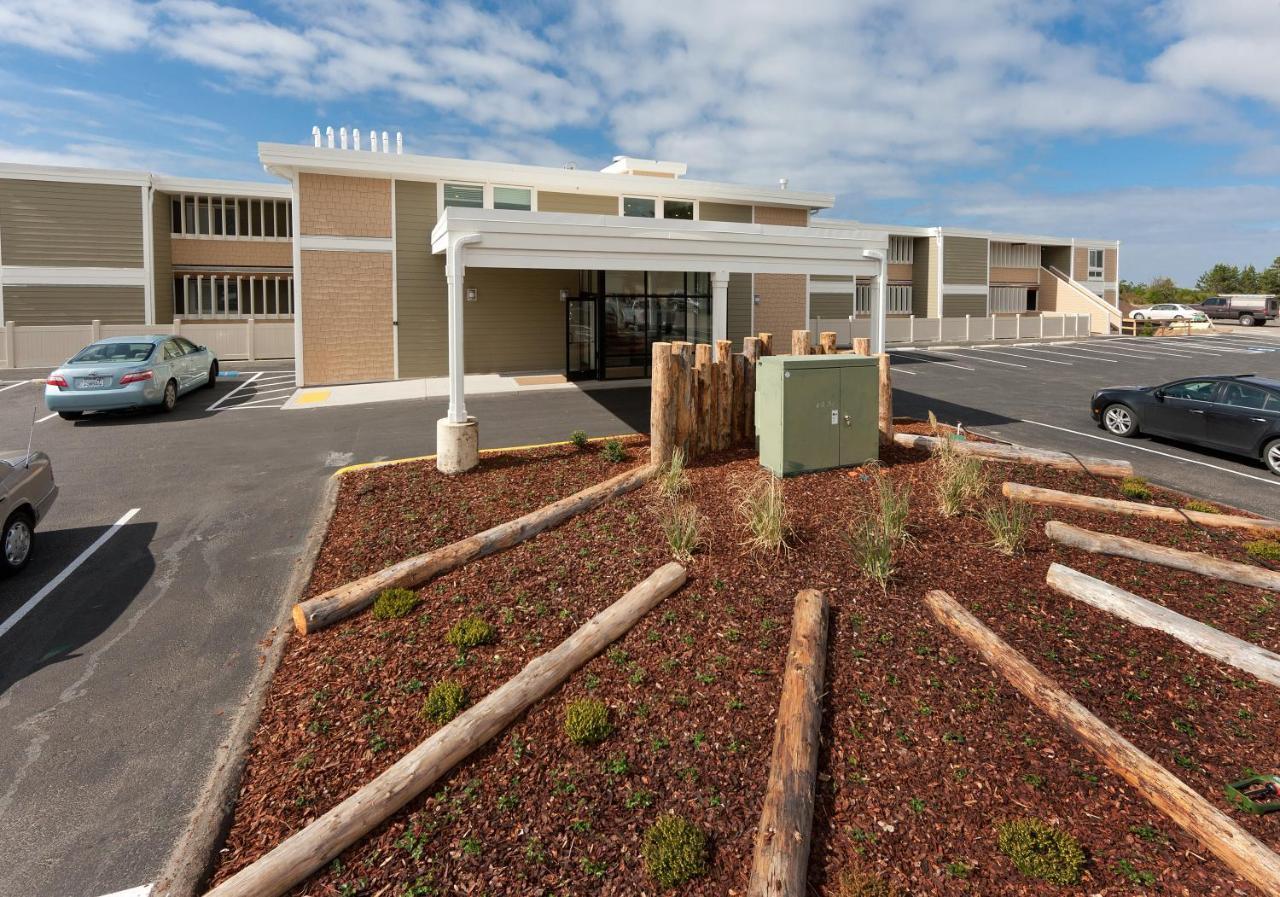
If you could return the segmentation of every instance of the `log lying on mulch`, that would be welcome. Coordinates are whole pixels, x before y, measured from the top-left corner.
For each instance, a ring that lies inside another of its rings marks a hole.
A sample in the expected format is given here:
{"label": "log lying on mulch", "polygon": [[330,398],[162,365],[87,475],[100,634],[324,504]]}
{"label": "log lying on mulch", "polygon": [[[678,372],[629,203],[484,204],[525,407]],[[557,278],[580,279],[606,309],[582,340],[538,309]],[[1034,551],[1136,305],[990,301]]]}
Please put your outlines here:
{"label": "log lying on mulch", "polygon": [[1043,505],[1069,508],[1081,511],[1107,513],[1155,519],[1176,523],[1189,523],[1210,528],[1246,530],[1273,536],[1280,533],[1280,521],[1275,520],[1195,511],[1085,495],[1037,487],[1013,482],[1005,482],[1002,487],[1003,496],[1011,500]]}
{"label": "log lying on mulch", "polygon": [[827,600],[821,592],[809,589],[796,594],[793,622],[775,728],[770,769],[756,840],[747,897],[805,897],[821,726],[821,702],[824,688],[827,641]]}
{"label": "log lying on mulch", "polygon": [[276,897],[298,884],[414,799],[463,759],[503,730],[510,722],[565,681],[575,671],[624,634],[651,609],[685,583],[686,569],[676,562],[667,563],[591,619],[551,651],[534,658],[518,674],[436,732],[360,790],[208,893],[208,897]]}
{"label": "log lying on mulch", "polygon": [[1122,618],[1136,625],[1165,632],[1198,651],[1251,674],[1271,685],[1280,686],[1280,655],[1225,633],[1105,582],[1054,562],[1049,569],[1045,580],[1051,587],[1064,594]]}
{"label": "log lying on mulch", "polygon": [[[959,453],[976,455],[987,459],[1016,463],[1041,465],[1072,472],[1086,472],[1101,476],[1120,478],[1134,475],[1132,466],[1128,461],[1106,459],[997,443],[957,440],[950,440],[951,447]],[[939,437],[908,433],[895,433],[893,437],[895,442],[903,447],[936,450],[942,441]]]}
{"label": "log lying on mulch", "polygon": [[657,467],[647,465],[623,473],[527,514],[441,548],[411,558],[297,604],[292,613],[297,632],[305,635],[330,625],[370,606],[378,594],[385,589],[417,587],[435,577],[475,560],[510,548],[574,516],[593,509],[616,496],[628,493],[651,479]]}
{"label": "log lying on mulch", "polygon": [[938,622],[975,650],[1024,696],[1099,758],[1101,762],[1140,792],[1146,800],[1199,841],[1233,871],[1256,886],[1267,897],[1280,897],[1280,857],[1180,780],[1089,711],[965,609],[946,592],[934,589],[926,594],[926,603]]}
{"label": "log lying on mulch", "polygon": [[1045,533],[1047,537],[1061,544],[1095,553],[1117,556],[1200,574],[1253,587],[1280,591],[1280,572],[1246,564],[1223,560],[1203,553],[1183,551],[1126,537],[1096,532],[1051,519],[1045,526]]}

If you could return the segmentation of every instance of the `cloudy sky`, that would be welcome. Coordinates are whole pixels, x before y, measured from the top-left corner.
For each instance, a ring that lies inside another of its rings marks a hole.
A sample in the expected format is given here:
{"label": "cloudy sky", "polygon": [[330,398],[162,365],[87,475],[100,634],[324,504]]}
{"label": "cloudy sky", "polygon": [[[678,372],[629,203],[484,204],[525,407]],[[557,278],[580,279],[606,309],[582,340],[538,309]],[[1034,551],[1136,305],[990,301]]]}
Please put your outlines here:
{"label": "cloudy sky", "polygon": [[313,123],[404,131],[407,152],[600,168],[618,153],[685,161],[692,177],[774,185],[784,175],[794,188],[833,192],[839,216],[911,224],[952,224],[1122,239],[1122,276],[1138,280],[1165,273],[1187,282],[1216,260],[1267,265],[1280,247],[1280,0],[1169,0],[1157,3],[1029,0],[644,0],[471,4],[409,0],[286,0],[261,6],[204,0],[0,0],[0,160],[145,168],[173,174],[264,179],[255,151],[257,141],[306,142]]}

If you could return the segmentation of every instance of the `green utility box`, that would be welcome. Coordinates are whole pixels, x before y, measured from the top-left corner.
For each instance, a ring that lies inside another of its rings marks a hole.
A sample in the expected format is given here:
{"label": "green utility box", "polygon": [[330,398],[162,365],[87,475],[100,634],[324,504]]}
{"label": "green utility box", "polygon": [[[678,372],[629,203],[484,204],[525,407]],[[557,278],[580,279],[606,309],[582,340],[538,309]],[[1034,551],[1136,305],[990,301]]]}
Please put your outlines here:
{"label": "green utility box", "polygon": [[765,356],[756,363],[755,421],[761,465],[779,477],[845,466],[855,466],[878,458],[878,363],[876,358],[857,355],[829,355],[821,356]]}

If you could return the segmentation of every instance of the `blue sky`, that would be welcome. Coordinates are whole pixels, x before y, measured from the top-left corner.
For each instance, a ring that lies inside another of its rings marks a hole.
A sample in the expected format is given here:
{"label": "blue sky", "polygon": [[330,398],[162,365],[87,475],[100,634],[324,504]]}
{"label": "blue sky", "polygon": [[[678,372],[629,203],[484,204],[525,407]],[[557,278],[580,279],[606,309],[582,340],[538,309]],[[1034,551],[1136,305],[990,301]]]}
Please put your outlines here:
{"label": "blue sky", "polygon": [[139,168],[180,175],[265,179],[255,155],[258,141],[307,142],[312,124],[404,131],[408,152],[599,168],[618,153],[688,162],[691,177],[772,185],[786,176],[793,188],[832,192],[838,215],[878,222],[960,226],[1122,239],[1122,277],[1142,280],[1164,273],[1186,283],[1218,259],[1264,266],[1280,253],[1280,5],[1276,0],[1168,0],[1156,3],[999,0],[710,0],[462,4],[408,0],[289,0],[261,5],[202,0],[0,0],[0,160]]}

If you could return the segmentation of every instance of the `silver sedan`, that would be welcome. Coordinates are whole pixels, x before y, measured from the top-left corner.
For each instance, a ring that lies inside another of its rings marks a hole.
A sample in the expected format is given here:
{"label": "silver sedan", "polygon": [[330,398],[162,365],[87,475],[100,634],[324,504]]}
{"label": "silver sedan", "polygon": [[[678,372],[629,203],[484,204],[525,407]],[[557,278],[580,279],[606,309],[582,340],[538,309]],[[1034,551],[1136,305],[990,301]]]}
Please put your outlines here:
{"label": "silver sedan", "polygon": [[0,575],[15,573],[27,564],[33,548],[35,527],[45,516],[56,498],[58,489],[54,481],[51,460],[43,452],[23,452],[0,454],[0,519],[3,523],[0,533]]}

